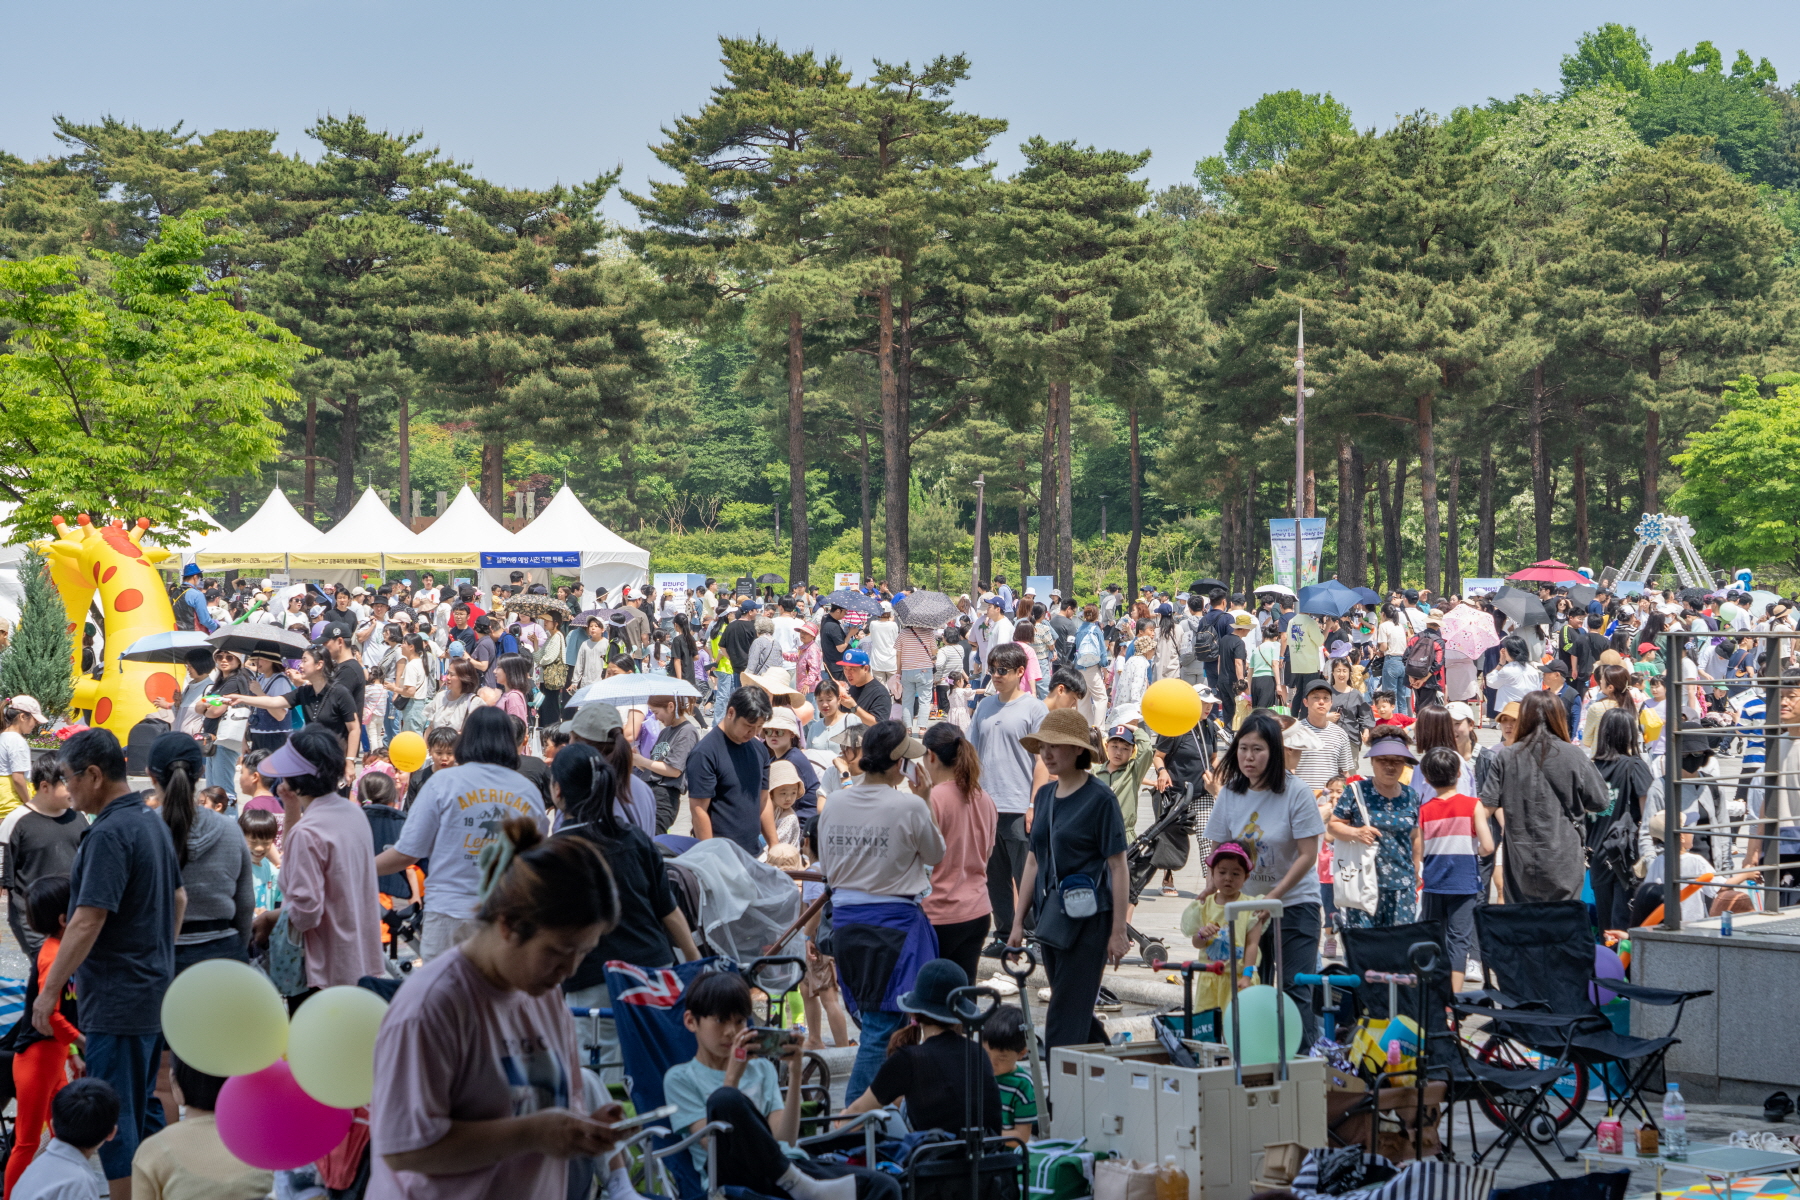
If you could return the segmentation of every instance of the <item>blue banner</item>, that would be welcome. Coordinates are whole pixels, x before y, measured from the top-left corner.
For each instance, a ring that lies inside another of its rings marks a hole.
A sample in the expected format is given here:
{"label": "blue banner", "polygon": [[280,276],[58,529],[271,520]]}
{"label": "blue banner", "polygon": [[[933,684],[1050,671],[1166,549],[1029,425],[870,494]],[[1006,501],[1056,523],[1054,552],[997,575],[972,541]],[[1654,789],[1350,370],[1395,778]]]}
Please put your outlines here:
{"label": "blue banner", "polygon": [[481,552],[480,557],[481,569],[538,568],[556,568],[578,570],[581,566],[581,556],[579,552]]}

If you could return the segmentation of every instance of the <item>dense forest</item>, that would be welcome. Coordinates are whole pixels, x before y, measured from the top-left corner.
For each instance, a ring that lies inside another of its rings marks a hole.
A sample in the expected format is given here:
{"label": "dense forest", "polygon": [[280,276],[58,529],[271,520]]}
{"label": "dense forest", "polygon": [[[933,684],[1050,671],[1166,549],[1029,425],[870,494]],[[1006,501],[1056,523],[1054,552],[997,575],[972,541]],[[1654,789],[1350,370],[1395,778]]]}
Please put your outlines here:
{"label": "dense forest", "polygon": [[[69,504],[175,521],[200,502],[234,526],[276,485],[324,529],[372,485],[403,515],[426,519],[466,481],[496,514],[522,521],[564,481],[666,570],[777,572],[793,580],[840,570],[956,588],[971,572],[1051,575],[1079,590],[1216,573],[1238,585],[1268,578],[1268,518],[1293,515],[1295,345],[1304,319],[1307,452],[1303,510],[1329,519],[1324,571],[1377,588],[1399,581],[1442,589],[1552,555],[1597,569],[1624,559],[1640,512],[1690,512],[1714,565],[1800,573],[1800,508],[1784,478],[1800,441],[1796,287],[1800,273],[1800,97],[1767,60],[1701,43],[1663,59],[1631,28],[1603,25],[1562,58],[1562,90],[1400,115],[1381,128],[1324,94],[1268,93],[1240,112],[1220,153],[1195,165],[1192,183],[1154,194],[1139,178],[1150,151],[1082,148],[963,110],[955,93],[973,68],[960,56],[854,72],[836,58],[722,37],[722,80],[657,138],[658,176],[521,190],[490,181],[418,132],[386,131],[353,114],[319,119],[310,156],[277,153],[274,130],[145,129],[122,117],[56,121],[63,154],[38,162],[0,156],[0,493],[34,516]],[[986,152],[1023,132],[1023,168],[1001,178]],[[615,187],[637,214],[628,227],[600,216]]]}

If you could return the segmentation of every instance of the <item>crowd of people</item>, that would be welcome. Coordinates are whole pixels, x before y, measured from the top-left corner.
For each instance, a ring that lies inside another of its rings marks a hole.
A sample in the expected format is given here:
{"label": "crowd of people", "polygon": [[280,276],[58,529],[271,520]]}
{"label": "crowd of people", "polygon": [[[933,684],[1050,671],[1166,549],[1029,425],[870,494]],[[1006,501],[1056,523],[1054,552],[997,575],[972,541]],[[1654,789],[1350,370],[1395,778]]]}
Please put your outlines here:
{"label": "crowd of people", "polygon": [[[1280,588],[1246,599],[1204,580],[1175,595],[1108,588],[1091,603],[985,582],[927,626],[909,623],[909,597],[871,584],[852,595],[708,585],[691,596],[536,584],[442,586],[424,578],[330,590],[184,578],[175,610],[192,629],[268,624],[305,633],[302,652],[196,650],[182,691],[123,745],[105,729],[82,729],[34,766],[26,740],[47,718],[32,697],[12,697],[0,713],[0,836],[11,930],[31,961],[27,1015],[14,1033],[19,1132],[5,1174],[7,1196],[38,1197],[97,1163],[114,1196],[177,1194],[170,1177],[201,1172],[225,1194],[264,1195],[269,1178],[229,1159],[207,1122],[221,1082],[169,1056],[158,1033],[161,996],[176,972],[213,957],[259,962],[293,1007],[320,989],[409,972],[382,1026],[369,1124],[373,1196],[563,1195],[569,1160],[592,1161],[608,1200],[634,1195],[613,1147],[611,1099],[587,1092],[570,1008],[606,1005],[605,963],[664,969],[703,953],[663,866],[684,845],[721,838],[770,866],[824,875],[829,915],[806,926],[808,1039],[755,1050],[750,986],[726,971],[691,985],[684,1017],[699,1049],[665,1081],[681,1126],[728,1120],[720,1181],[815,1200],[891,1195],[891,1179],[791,1160],[804,1045],[858,1045],[846,1095],[852,1113],[904,1100],[914,1127],[961,1128],[968,1043],[948,996],[1030,941],[1050,978],[1046,1047],[1105,1040],[1095,1011],[1107,969],[1129,956],[1129,915],[1159,871],[1166,895],[1197,848],[1206,870],[1181,925],[1202,957],[1220,957],[1233,932],[1250,965],[1297,1000],[1308,1046],[1318,1034],[1315,989],[1294,982],[1336,952],[1339,931],[1435,918],[1446,923],[1458,987],[1477,959],[1472,912],[1478,904],[1591,897],[1602,929],[1630,929],[1660,900],[1667,816],[1659,732],[1674,719],[1684,825],[1749,820],[1763,802],[1709,773],[1720,739],[1744,734],[1744,760],[1761,762],[1762,690],[1737,681],[1794,668],[1764,661],[1758,632],[1793,628],[1791,605],[1751,612],[1747,595],[1542,597],[1547,623],[1521,626],[1486,600],[1404,591],[1336,617],[1302,613]],[[1763,842],[1726,834],[1679,835],[1682,874],[1715,874],[1683,913],[1743,908]],[[1038,1100],[1016,1064],[1026,1033],[1007,1009],[974,1073],[990,1128],[1029,1131]],[[1145,691],[1165,679],[1193,688],[1202,716],[1191,730],[1162,735],[1143,720]],[[1445,643],[1442,622],[1464,605],[1493,621],[1493,647],[1476,659]],[[1690,630],[1683,696],[1670,711],[1662,631]],[[637,700],[584,701],[581,688],[622,675],[665,676]],[[1244,895],[1282,900],[1280,923],[1247,918],[1228,932],[1224,905]],[[404,771],[388,752],[403,731],[424,736],[426,761]],[[1800,673],[1783,680],[1779,721],[1800,731]],[[234,709],[251,713],[239,749],[219,735]],[[1153,822],[1157,833],[1136,875],[1126,855]],[[1215,1010],[1230,994],[1215,978],[1200,998]],[[416,907],[417,931],[388,918]]]}

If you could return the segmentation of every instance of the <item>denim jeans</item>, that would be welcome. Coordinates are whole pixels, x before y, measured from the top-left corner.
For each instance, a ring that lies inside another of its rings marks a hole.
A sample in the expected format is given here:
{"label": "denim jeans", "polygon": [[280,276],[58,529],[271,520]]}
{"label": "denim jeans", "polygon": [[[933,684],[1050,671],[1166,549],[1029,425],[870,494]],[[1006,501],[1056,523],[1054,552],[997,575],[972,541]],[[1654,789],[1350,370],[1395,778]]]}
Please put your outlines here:
{"label": "denim jeans", "polygon": [[909,728],[916,731],[924,729],[930,713],[933,695],[932,682],[932,670],[928,668],[914,668],[901,672],[901,711]]}
{"label": "denim jeans", "polygon": [[725,712],[730,696],[737,686],[737,678],[734,673],[722,670],[715,670],[713,675],[715,691],[713,713],[713,720],[717,721]]}
{"label": "denim jeans", "polygon": [[164,1128],[167,1115],[155,1093],[163,1045],[161,1034],[111,1034],[92,1032],[87,1033],[86,1074],[111,1084],[121,1103],[115,1136],[100,1147],[98,1156],[107,1180],[130,1179],[133,1158],[139,1143]]}
{"label": "denim jeans", "polygon": [[1402,656],[1389,653],[1383,660],[1380,690],[1392,691],[1396,695],[1397,712],[1411,715],[1410,692],[1405,683],[1405,665]]}
{"label": "denim jeans", "polygon": [[390,693],[384,715],[384,744],[390,743],[400,730],[402,717],[394,702],[394,696]]}
{"label": "denim jeans", "polygon": [[901,1012],[882,1010],[864,1010],[857,1014],[859,1026],[859,1046],[846,1087],[846,1105],[865,1092],[886,1059],[888,1042],[892,1035],[907,1022],[907,1015]]}
{"label": "denim jeans", "polygon": [[238,751],[227,749],[221,746],[215,746],[213,755],[206,759],[205,778],[205,785],[223,787],[229,797],[236,798],[236,770],[240,755]]}

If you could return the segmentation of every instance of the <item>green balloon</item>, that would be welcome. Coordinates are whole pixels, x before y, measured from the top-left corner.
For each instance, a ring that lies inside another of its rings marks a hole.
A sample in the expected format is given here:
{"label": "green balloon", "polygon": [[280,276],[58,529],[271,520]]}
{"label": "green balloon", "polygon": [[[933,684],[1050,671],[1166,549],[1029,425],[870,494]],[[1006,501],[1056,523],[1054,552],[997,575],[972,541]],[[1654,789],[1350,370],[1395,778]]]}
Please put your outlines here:
{"label": "green balloon", "polygon": [[[1246,1066],[1274,1063],[1278,1060],[1278,1028],[1275,1004],[1278,996],[1285,1011],[1286,1059],[1298,1058],[1302,1035],[1300,1011],[1293,998],[1269,985],[1256,985],[1239,992],[1221,1013],[1221,1027],[1226,1043],[1231,1047],[1237,1063]],[[1233,1035],[1233,1012],[1236,1008],[1239,1033],[1236,1039]]]}

